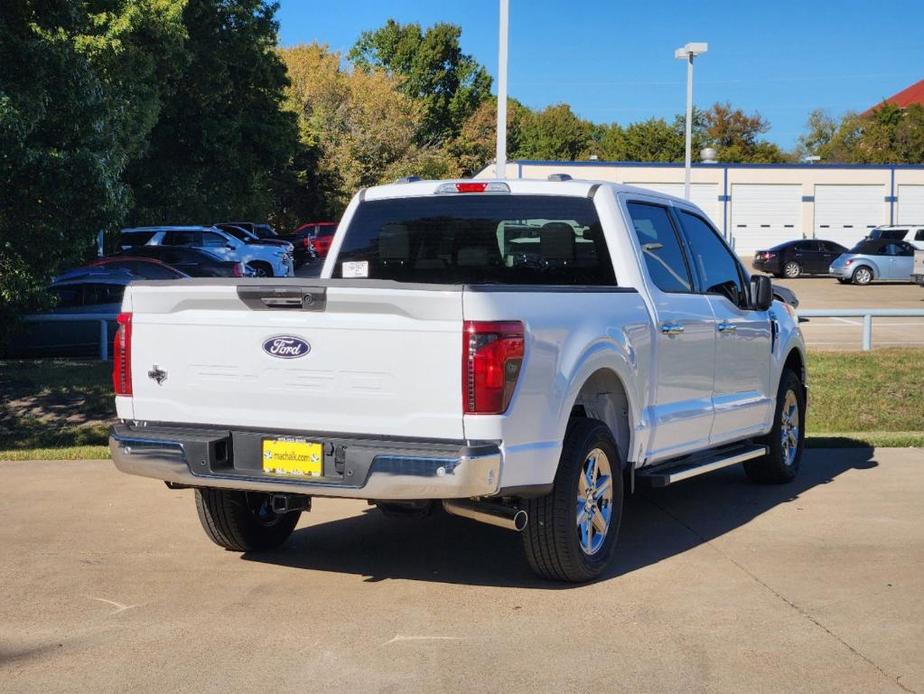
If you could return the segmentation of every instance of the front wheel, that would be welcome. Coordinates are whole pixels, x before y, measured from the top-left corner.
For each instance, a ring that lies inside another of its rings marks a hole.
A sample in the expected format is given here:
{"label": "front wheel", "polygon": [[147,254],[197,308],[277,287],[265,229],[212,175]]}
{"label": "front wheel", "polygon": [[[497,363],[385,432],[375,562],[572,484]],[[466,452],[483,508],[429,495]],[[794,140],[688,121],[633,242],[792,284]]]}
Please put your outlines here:
{"label": "front wheel", "polygon": [[273,272],[271,267],[265,263],[259,262],[254,262],[249,264],[249,267],[253,270],[256,277],[274,277]]}
{"label": "front wheel", "polygon": [[600,421],[584,418],[572,420],[567,431],[552,493],[527,501],[529,522],[523,534],[526,555],[533,570],[545,579],[576,582],[588,581],[599,576],[613,557],[622,515],[624,492],[621,458],[609,428]]}
{"label": "front wheel", "polygon": [[229,550],[241,552],[269,550],[278,547],[292,534],[301,514],[298,510],[278,515],[272,508],[269,494],[231,490],[206,488],[195,490],[196,507],[201,524],[207,535],[214,543]]}
{"label": "front wheel", "polygon": [[778,390],[773,429],[762,441],[768,448],[768,455],[744,463],[745,472],[752,481],[763,483],[787,483],[794,479],[799,469],[804,442],[805,416],[805,389],[800,379],[792,370],[783,369]]}

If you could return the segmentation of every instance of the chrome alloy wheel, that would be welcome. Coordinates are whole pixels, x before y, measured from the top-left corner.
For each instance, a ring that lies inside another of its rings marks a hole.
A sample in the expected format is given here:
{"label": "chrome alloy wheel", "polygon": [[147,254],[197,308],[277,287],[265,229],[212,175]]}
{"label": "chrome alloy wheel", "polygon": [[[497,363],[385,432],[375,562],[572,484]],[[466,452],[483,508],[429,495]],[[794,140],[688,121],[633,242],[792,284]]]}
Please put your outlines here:
{"label": "chrome alloy wheel", "polygon": [[798,453],[800,417],[798,401],[795,392],[787,390],[783,406],[781,411],[780,432],[783,461],[786,466],[792,466]]}
{"label": "chrome alloy wheel", "polygon": [[593,555],[603,546],[610,523],[612,512],[613,491],[611,466],[607,455],[600,448],[595,448],[588,455],[583,465],[578,483],[576,522],[579,541],[583,552],[588,555]]}
{"label": "chrome alloy wheel", "polygon": [[854,274],[854,278],[857,283],[863,285],[868,284],[872,279],[872,273],[868,268],[864,267],[860,267]]}

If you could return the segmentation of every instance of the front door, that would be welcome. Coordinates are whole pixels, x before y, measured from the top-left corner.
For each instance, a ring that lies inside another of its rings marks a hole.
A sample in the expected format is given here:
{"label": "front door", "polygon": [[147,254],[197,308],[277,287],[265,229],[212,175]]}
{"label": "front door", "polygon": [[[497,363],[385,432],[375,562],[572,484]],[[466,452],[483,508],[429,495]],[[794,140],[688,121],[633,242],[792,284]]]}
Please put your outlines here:
{"label": "front door", "polygon": [[694,291],[691,272],[674,222],[668,208],[663,205],[631,200],[627,206],[649,277],[650,297],[656,322],[656,358],[653,400],[647,415],[653,430],[647,457],[652,462],[669,458],[707,447],[712,423],[712,397],[715,362],[715,325],[707,297]]}
{"label": "front door", "polygon": [[740,263],[707,221],[693,212],[677,208],[681,228],[688,244],[699,290],[707,299],[714,316],[716,337],[715,357],[716,361],[713,394],[713,422],[709,444],[716,445],[763,433],[771,420],[776,388],[770,383],[771,327],[768,312],[748,310],[748,290]]}

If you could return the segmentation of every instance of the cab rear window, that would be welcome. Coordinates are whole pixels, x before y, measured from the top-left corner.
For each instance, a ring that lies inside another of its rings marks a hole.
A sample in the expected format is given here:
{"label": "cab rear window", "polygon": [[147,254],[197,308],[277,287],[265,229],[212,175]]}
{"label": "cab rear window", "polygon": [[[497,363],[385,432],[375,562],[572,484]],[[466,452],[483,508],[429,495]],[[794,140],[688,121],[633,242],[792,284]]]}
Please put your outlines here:
{"label": "cab rear window", "polygon": [[334,277],[382,279],[409,282],[448,284],[479,284],[614,285],[615,280],[610,257],[594,205],[590,199],[561,196],[493,195],[473,194],[407,198],[365,202],[359,206],[345,233],[334,272]]}

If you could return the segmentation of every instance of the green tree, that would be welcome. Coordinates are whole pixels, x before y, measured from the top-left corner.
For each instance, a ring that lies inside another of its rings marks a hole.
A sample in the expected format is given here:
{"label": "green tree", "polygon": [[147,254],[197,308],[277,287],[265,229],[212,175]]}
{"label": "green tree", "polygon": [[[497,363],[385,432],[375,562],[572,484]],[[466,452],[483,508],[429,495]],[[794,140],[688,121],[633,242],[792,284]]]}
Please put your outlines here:
{"label": "green tree", "polygon": [[557,104],[536,112],[528,112],[522,120],[520,140],[517,149],[512,151],[511,155],[518,158],[556,160],[574,160],[587,154],[592,145],[593,128],[591,124],[575,115],[567,104]]}
{"label": "green tree", "polygon": [[[612,155],[621,160],[631,161],[674,162],[683,161],[684,153],[684,139],[683,130],[669,124],[664,119],[652,118],[647,120],[630,124],[623,129],[621,138],[614,132],[610,137],[610,142],[608,146],[616,149],[607,153],[608,160]],[[619,147],[623,148],[620,153]]]}
{"label": "green tree", "polygon": [[818,153],[825,161],[851,163],[919,163],[924,161],[924,107],[914,104],[904,108],[886,103],[866,114],[848,114],[844,116],[830,140],[819,147]]}
{"label": "green tree", "polygon": [[363,33],[347,55],[354,65],[363,70],[380,68],[390,75],[400,77],[400,88],[406,95],[423,103],[423,112],[417,135],[418,144],[426,146],[440,145],[458,135],[464,123],[490,94],[492,80],[485,69],[471,56],[463,53],[460,46],[461,28],[453,24],[439,23],[425,30],[415,23],[403,25],[390,18],[382,28]]}
{"label": "green tree", "polygon": [[0,221],[0,342],[13,316],[37,300],[44,282],[60,267],[80,261],[89,252],[97,231],[121,223],[131,197],[121,177],[128,159],[143,150],[148,131],[158,115],[161,99],[156,85],[182,43],[181,3],[170,0],[45,0],[14,0],[0,4],[0,188],[3,192]]}
{"label": "green tree", "polygon": [[295,117],[281,108],[287,80],[284,67],[275,50],[278,27],[274,17],[277,6],[260,0],[188,0],[181,16],[188,36],[175,80],[163,101],[160,117],[152,130],[147,150],[130,164],[127,175],[135,203],[129,219],[134,223],[207,223],[230,217],[264,219],[278,203],[277,198],[298,145]]}
{"label": "green tree", "polygon": [[829,113],[822,109],[815,109],[809,115],[806,125],[806,131],[798,139],[795,155],[800,159],[809,156],[815,156],[830,144],[837,132],[838,123]]}

